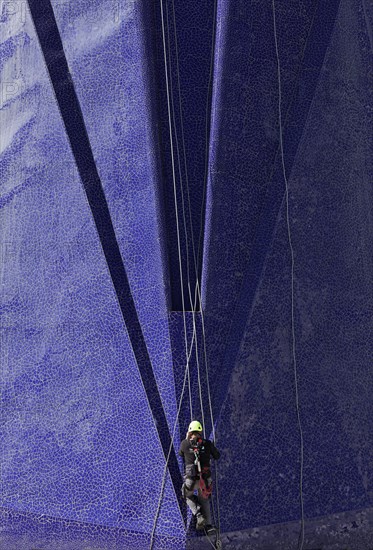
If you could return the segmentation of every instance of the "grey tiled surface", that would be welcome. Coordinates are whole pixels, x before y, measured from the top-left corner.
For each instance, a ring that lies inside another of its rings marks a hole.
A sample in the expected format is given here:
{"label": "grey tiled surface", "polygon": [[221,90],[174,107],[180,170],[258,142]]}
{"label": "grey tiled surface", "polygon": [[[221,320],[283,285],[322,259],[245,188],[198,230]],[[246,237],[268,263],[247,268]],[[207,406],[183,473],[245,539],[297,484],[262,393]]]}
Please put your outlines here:
{"label": "grey tiled surface", "polygon": [[[340,513],[325,517],[305,521],[305,533],[303,550],[373,550],[373,508],[364,510]],[[224,550],[300,550],[298,539],[300,532],[300,522],[290,522],[288,523],[265,526],[242,531],[222,534],[221,539]],[[187,550],[201,550],[212,548],[211,544],[204,537],[190,540],[187,544]]]}

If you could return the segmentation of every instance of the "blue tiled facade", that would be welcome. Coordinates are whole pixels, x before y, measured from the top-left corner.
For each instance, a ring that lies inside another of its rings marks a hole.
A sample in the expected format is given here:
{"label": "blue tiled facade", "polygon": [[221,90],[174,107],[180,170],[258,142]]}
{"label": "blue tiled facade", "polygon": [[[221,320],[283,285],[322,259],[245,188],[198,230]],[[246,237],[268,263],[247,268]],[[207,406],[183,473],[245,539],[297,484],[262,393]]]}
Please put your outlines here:
{"label": "blue tiled facade", "polygon": [[[0,58],[1,82],[0,122],[1,317],[2,452],[0,549],[107,550],[158,548],[185,548],[193,530],[180,495],[182,465],[176,454],[190,418],[189,386],[194,417],[204,418],[208,437],[212,432],[207,382],[209,378],[217,445],[222,454],[218,470],[221,531],[226,534],[301,520],[301,504],[313,544],[323,545],[323,529],[317,530],[317,518],[372,509],[372,346],[371,342],[372,280],[371,14],[365,0],[322,0],[318,2],[276,2],[277,59],[272,3],[252,0],[182,1],[121,0],[31,1],[2,3]],[[188,293],[200,278],[202,311],[192,312]],[[354,533],[332,548],[370,550],[368,542],[354,547]],[[179,223],[185,313],[182,304],[176,211]],[[289,230],[294,253],[293,308]],[[185,376],[186,354],[195,340],[189,362],[190,380]],[[289,190],[289,220],[287,216],[284,168]],[[371,524],[359,541],[373,539]],[[169,133],[168,100],[170,105],[173,154]],[[292,313],[294,318],[295,355],[293,359]],[[279,122],[279,92],[281,96],[281,128]],[[166,79],[163,37],[166,45]],[[175,207],[173,165],[176,183]]]}

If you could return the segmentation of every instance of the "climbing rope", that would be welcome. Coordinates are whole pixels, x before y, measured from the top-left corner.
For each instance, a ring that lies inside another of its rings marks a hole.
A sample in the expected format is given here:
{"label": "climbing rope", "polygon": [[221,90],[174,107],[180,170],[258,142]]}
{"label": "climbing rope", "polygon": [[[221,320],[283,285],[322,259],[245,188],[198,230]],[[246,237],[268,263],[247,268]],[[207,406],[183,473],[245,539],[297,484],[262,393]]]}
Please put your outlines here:
{"label": "climbing rope", "polygon": [[[199,301],[201,317],[203,342],[202,346],[205,365],[205,369],[207,392],[209,406],[210,418],[214,443],[216,444],[215,422],[213,416],[208,368],[207,350],[204,317],[202,299],[198,274],[199,270],[200,250],[202,234],[202,223],[208,174],[209,142],[209,124],[208,109],[211,93],[213,69],[216,22],[217,0],[214,1],[213,26],[211,55],[209,79],[206,102],[206,143],[205,166],[203,185],[203,196],[200,220],[200,230],[198,246],[198,252],[196,257],[193,234],[193,225],[191,213],[190,198],[185,146],[181,100],[177,40],[176,24],[174,0],[172,0],[174,29],[175,37],[179,100],[180,116],[182,139],[182,143],[185,165],[184,165],[188,198],[188,202],[190,225],[192,229],[192,244],[196,281],[194,301],[192,300],[190,287],[188,278],[188,286],[191,305],[192,303],[193,329],[197,336],[195,314],[196,316],[196,305]],[[198,344],[196,338],[196,355],[198,382],[202,419],[204,438],[206,438],[206,434],[203,402],[202,401],[202,394],[200,370]],[[219,497],[217,463],[215,465],[215,482],[217,507],[218,541],[220,536],[220,512]],[[212,506],[213,516],[215,516],[214,506],[212,501]]]}
{"label": "climbing rope", "polygon": [[[193,414],[192,409],[189,363],[194,344],[196,351],[197,374],[200,404],[204,434],[206,439],[204,412],[200,371],[198,341],[195,314],[196,316],[197,300],[199,300],[201,312],[204,357],[205,361],[206,377],[210,416],[214,442],[216,438],[212,411],[211,396],[208,372],[205,331],[200,286],[198,278],[200,243],[201,242],[202,222],[199,241],[198,254],[196,258],[193,234],[193,228],[191,212],[189,187],[182,113],[177,40],[174,0],[172,0],[175,38],[179,102],[182,139],[190,224],[192,232],[192,246],[196,280],[194,296],[193,301],[190,280],[190,276],[188,235],[186,221],[182,175],[173,96],[171,63],[167,59],[164,17],[163,0],[160,0],[162,28],[162,34],[165,70],[168,114],[174,194],[180,277],[183,312],[184,330],[186,353],[186,366],[184,376],[183,385],[168,454],[166,460],[159,499],[151,535],[150,550],[153,548],[155,532],[163,497],[169,459],[171,454],[175,436],[187,379],[188,378],[191,419]],[[193,332],[192,340],[189,352],[188,347],[185,314],[185,306],[183,284],[183,276],[180,239],[180,228],[178,212],[173,136],[172,125],[174,129],[182,200],[182,209],[187,252],[187,279],[190,303],[192,304]],[[207,113],[209,98],[211,91],[213,60],[213,47],[212,49],[206,111],[206,149],[208,145],[208,127]],[[215,468],[216,479],[215,483],[217,496],[218,518],[218,532],[217,541],[219,540],[220,528],[220,520],[217,475]],[[201,216],[202,221],[207,181],[207,157],[206,157],[203,198]],[[168,8],[166,4],[168,49],[170,50],[170,42]],[[213,42],[215,38],[216,0],[214,4],[214,17]],[[167,74],[170,70],[170,80]]]}
{"label": "climbing rope", "polygon": [[300,437],[300,493],[301,515],[301,530],[299,535],[298,544],[299,550],[303,550],[304,542],[305,521],[304,514],[303,485],[304,449],[303,434],[300,413],[297,366],[296,353],[296,348],[294,304],[294,287],[295,279],[294,275],[295,267],[294,251],[291,233],[289,207],[289,186],[285,166],[283,142],[282,116],[281,105],[282,100],[281,91],[281,71],[278,44],[276,22],[275,1],[272,0],[273,22],[275,46],[277,62],[278,86],[278,106],[280,146],[283,176],[285,184],[286,210],[287,227],[288,239],[291,256],[291,316],[292,338],[292,352],[294,371],[295,391],[295,395],[297,418]]}
{"label": "climbing rope", "polygon": [[209,161],[210,126],[208,112],[211,94],[212,94],[213,70],[214,64],[215,42],[216,24],[217,4],[217,0],[214,0],[213,24],[212,35],[212,41],[210,65],[209,78],[206,103],[206,114],[205,118],[206,122],[205,127],[205,164],[203,184],[203,192],[200,222],[200,231],[199,235],[197,256],[198,266],[199,267],[200,250],[202,242],[203,226],[202,222],[204,213],[207,184]]}
{"label": "climbing rope", "polygon": [[[184,169],[185,175],[188,204],[189,221],[191,229],[191,236],[194,265],[195,270],[197,266],[194,240],[193,223],[191,209],[189,182],[186,156],[186,152],[184,132],[184,128],[182,110],[181,94],[180,75],[179,63],[178,46],[174,0],[172,0],[173,16],[174,39],[175,43],[176,72],[177,76],[178,102],[179,106],[181,135],[184,163]],[[187,245],[187,262],[189,257],[189,251]],[[180,169],[180,179],[182,184],[182,179],[181,168]],[[184,214],[184,222],[186,227],[186,220]],[[196,277],[198,276],[198,272],[196,270]],[[192,300],[190,295],[190,301],[192,305]],[[184,200],[182,205],[184,209]]]}
{"label": "climbing rope", "polygon": [[157,523],[162,502],[163,498],[165,485],[167,477],[167,473],[168,465],[174,443],[181,407],[186,386],[188,370],[189,370],[189,356],[186,367],[184,372],[184,376],[183,383],[176,416],[173,429],[169,448],[168,453],[166,459],[162,480],[161,489],[153,524],[150,541],[150,545],[149,550],[153,549],[154,540]]}
{"label": "climbing rope", "polygon": [[[181,255],[180,235],[178,211],[176,185],[174,153],[172,125],[169,78],[168,77],[168,65],[166,43],[164,19],[163,0],[160,0],[164,60],[166,85],[169,130],[170,140],[172,171],[176,220],[178,248],[178,255],[180,275],[183,313],[184,332],[186,356],[186,365],[184,375],[183,384],[178,406],[177,414],[175,420],[168,452],[166,459],[159,498],[150,539],[150,550],[152,550],[154,543],[155,532],[163,498],[169,460],[174,445],[174,441],[179,418],[187,380],[188,378],[191,421],[193,413],[190,383],[190,374],[189,363],[196,335],[194,330],[191,345],[189,353],[188,352],[188,345],[185,312],[185,307],[182,262]],[[169,39],[169,31],[168,33],[168,41]]]}
{"label": "climbing rope", "polygon": [[[173,95],[172,74],[171,62],[170,65],[170,92],[173,122],[179,173],[181,196],[182,217],[184,225],[184,232],[186,244],[187,280],[189,299],[192,310],[193,334],[196,334],[195,343],[195,351],[198,383],[200,408],[202,417],[202,423],[205,427],[204,416],[204,411],[201,384],[197,331],[195,316],[196,312],[196,302],[193,301],[190,280],[189,242],[185,208],[183,177],[181,167],[180,154]],[[178,48],[177,41],[176,22],[174,2],[172,0],[175,49],[177,82],[180,116],[184,165],[186,184],[190,225],[191,223],[191,240],[193,253],[194,265],[196,270],[196,262],[192,219],[191,212],[188,173],[186,161],[186,154],[183,124],[180,83]],[[166,14],[168,41],[168,47],[170,52],[170,42],[169,25],[168,8],[166,3]],[[198,271],[195,272],[196,279],[198,279]],[[175,199],[175,206],[177,203],[177,196]],[[171,54],[167,57],[171,60]]]}
{"label": "climbing rope", "polygon": [[[176,24],[174,0],[172,0],[173,12],[174,35],[176,50],[176,70],[177,76],[179,104],[183,154],[184,158],[184,167],[188,200],[189,218],[192,231],[192,244],[194,263],[196,278],[196,282],[193,301],[190,285],[190,280],[188,276],[188,285],[190,301],[192,305],[193,328],[196,333],[196,324],[195,320],[196,308],[198,301],[201,309],[201,314],[203,338],[203,345],[205,364],[206,382],[208,395],[210,416],[213,434],[213,438],[215,441],[215,427],[212,412],[211,399],[206,348],[206,343],[202,300],[198,275],[199,269],[199,251],[196,257],[193,234],[193,224],[191,212],[188,173],[186,161],[186,155],[181,100],[179,66],[177,40]],[[204,192],[204,198],[207,186],[208,164],[208,147],[209,139],[208,108],[211,92],[213,69],[214,49],[216,22],[217,0],[214,1],[213,25],[212,40],[213,44],[211,56],[209,79],[206,103],[206,156],[204,178],[203,182]],[[202,399],[200,369],[198,347],[196,342],[196,354],[197,370],[202,422],[204,429],[204,436],[206,438],[204,416],[204,409]],[[203,197],[201,213],[201,226],[199,238],[199,246],[201,241],[202,229],[202,223],[204,203]],[[183,217],[185,221],[185,214],[183,210]],[[184,202],[181,203],[184,211]],[[181,172],[179,177],[182,179]]]}
{"label": "climbing rope", "polygon": [[165,31],[163,5],[163,0],[160,0],[161,14],[163,48],[166,84],[167,100],[168,118],[170,141],[172,172],[176,220],[177,239],[178,247],[178,256],[181,287],[181,291],[183,315],[184,336],[185,344],[185,350],[188,368],[189,408],[190,406],[190,418],[193,419],[193,411],[190,379],[189,364],[190,354],[188,357],[188,341],[186,324],[185,309],[184,287],[180,238],[180,228],[177,201],[176,181],[173,139],[170,94],[168,72],[168,66]]}
{"label": "climbing rope", "polygon": [[[203,197],[202,201],[200,231],[198,243],[197,262],[196,272],[198,275],[200,254],[200,250],[202,239],[202,228],[203,210],[205,206],[205,199],[207,187],[207,182],[209,171],[209,157],[210,129],[208,111],[212,89],[213,72],[216,35],[216,30],[217,0],[214,0],[213,22],[212,43],[209,78],[206,102],[206,115],[205,138],[206,147],[205,156],[205,167],[203,185]],[[205,368],[206,383],[210,417],[213,439],[215,446],[217,442],[212,406],[211,393],[209,377],[206,337],[204,315],[203,305],[200,284],[197,275],[196,290],[200,306],[202,333],[203,348]],[[214,467],[215,477],[214,475],[217,514],[215,510],[213,499],[211,499],[213,517],[217,524],[217,535],[216,540],[220,546],[220,535],[221,531],[219,493],[218,478],[218,465],[216,461]],[[212,111],[214,115],[214,109]]]}
{"label": "climbing rope", "polygon": [[[200,288],[197,280],[197,289],[201,306],[201,319],[202,331],[203,345],[205,366],[206,376],[206,380],[208,399],[209,406],[210,418],[212,428],[213,440],[215,446],[217,444],[216,439],[216,435],[214,419],[213,415],[211,395],[209,379],[208,368],[207,350],[203,309]],[[217,539],[219,542],[221,529],[220,518],[219,488],[218,487],[218,465],[215,461],[214,470],[215,474],[214,478],[215,486],[216,501],[217,505],[217,532],[218,534]],[[214,520],[215,518],[215,511],[213,501],[211,498],[212,509]]]}

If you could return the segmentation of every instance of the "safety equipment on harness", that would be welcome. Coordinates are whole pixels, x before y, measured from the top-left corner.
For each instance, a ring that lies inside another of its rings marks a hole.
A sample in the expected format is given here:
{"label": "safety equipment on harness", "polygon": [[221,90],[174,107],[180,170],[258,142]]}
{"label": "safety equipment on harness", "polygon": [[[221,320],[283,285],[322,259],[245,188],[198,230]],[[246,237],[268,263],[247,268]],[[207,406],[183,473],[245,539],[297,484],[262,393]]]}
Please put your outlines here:
{"label": "safety equipment on harness", "polygon": [[194,453],[195,458],[193,466],[197,469],[195,474],[199,482],[199,489],[201,493],[202,498],[207,499],[211,496],[212,492],[213,485],[211,477],[211,472],[208,466],[201,468],[199,452],[204,449],[203,444],[203,439],[199,438],[191,441],[191,445]]}
{"label": "safety equipment on harness", "polygon": [[211,478],[211,473],[208,467],[204,467],[206,468],[203,468],[200,474],[199,488],[202,496],[202,498],[207,499],[211,496],[213,487],[213,484]]}

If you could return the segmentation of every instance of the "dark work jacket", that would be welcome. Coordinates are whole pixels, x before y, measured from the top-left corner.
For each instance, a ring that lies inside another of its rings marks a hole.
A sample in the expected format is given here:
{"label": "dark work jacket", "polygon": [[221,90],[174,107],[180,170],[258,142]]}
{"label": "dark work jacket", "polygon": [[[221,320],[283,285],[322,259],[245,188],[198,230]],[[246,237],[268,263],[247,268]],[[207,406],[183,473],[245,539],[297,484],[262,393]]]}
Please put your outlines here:
{"label": "dark work jacket", "polygon": [[[200,460],[201,468],[210,468],[210,460],[211,456],[216,460],[220,458],[220,453],[211,441],[200,438],[199,443],[199,456]],[[184,439],[181,443],[179,454],[180,456],[184,457],[185,467],[194,464],[195,456],[190,440]]]}

